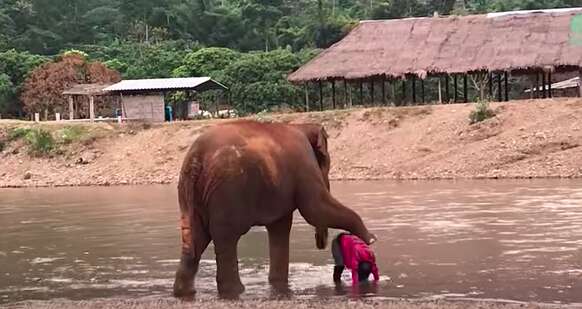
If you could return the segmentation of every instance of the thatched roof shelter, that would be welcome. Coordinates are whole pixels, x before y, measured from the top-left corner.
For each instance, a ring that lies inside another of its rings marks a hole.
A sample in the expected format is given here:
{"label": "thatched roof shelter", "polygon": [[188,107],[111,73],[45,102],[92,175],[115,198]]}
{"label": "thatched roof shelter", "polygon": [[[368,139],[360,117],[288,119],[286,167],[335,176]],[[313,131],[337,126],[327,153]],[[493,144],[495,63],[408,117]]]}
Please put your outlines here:
{"label": "thatched roof shelter", "polygon": [[434,74],[452,74],[482,71],[496,72],[540,70],[578,70],[582,65],[582,8],[574,9],[497,13],[486,15],[416,18],[393,20],[363,21],[342,40],[331,47],[289,76],[289,80],[295,83],[320,80],[359,79],[366,79],[378,77],[397,78],[413,75],[422,78]]}

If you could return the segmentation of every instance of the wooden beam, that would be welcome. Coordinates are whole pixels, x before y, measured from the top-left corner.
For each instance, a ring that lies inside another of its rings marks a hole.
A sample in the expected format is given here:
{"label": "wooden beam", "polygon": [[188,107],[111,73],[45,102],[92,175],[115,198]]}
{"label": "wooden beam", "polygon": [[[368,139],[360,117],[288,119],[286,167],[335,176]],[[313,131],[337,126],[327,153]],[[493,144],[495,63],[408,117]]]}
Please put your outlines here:
{"label": "wooden beam", "polygon": [[370,96],[371,102],[370,102],[372,106],[375,106],[375,98],[374,79],[372,79],[374,78],[370,79]]}
{"label": "wooden beam", "polygon": [[546,72],[544,71],[542,71],[542,96],[544,99],[547,98],[546,85]]}
{"label": "wooden beam", "polygon": [[332,109],[336,110],[336,93],[335,80],[333,80],[331,81],[332,89]]}
{"label": "wooden beam", "polygon": [[386,105],[386,78],[384,75],[382,78],[382,105]]}
{"label": "wooden beam", "polygon": [[364,101],[363,86],[363,80],[360,79],[360,85],[359,83],[360,91],[360,105],[364,105]]}
{"label": "wooden beam", "polygon": [[490,72],[488,74],[489,83],[488,81],[489,87],[489,97],[492,98],[493,96],[493,74],[494,73]]}
{"label": "wooden beam", "polygon": [[94,98],[93,96],[92,96],[90,96],[89,99],[89,105],[90,117],[90,121],[93,122],[95,118]]}
{"label": "wooden beam", "polygon": [[497,101],[500,102],[502,101],[502,78],[500,73],[498,73],[497,76],[498,90]]}
{"label": "wooden beam", "polygon": [[536,89],[533,91],[537,92],[535,94],[535,98],[538,99],[541,97],[540,90],[540,73],[538,72],[536,72]]}
{"label": "wooden beam", "polygon": [[[424,79],[421,79],[421,102],[424,103],[425,103],[425,84]],[[440,81],[440,76],[439,78],[439,83]]]}
{"label": "wooden beam", "polygon": [[438,100],[439,104],[441,104],[443,103],[442,92],[442,80],[441,76],[439,76],[438,83]]}
{"label": "wooden beam", "polygon": [[412,79],[412,100],[413,104],[416,104],[417,99],[416,96],[416,76],[413,76]]}
{"label": "wooden beam", "polygon": [[69,97],[68,95],[69,112],[69,120],[73,120],[74,118],[74,111],[75,113],[74,106],[74,98],[71,94]]}
{"label": "wooden beam", "polygon": [[463,82],[464,86],[464,103],[468,103],[469,99],[468,98],[468,75],[466,74],[465,73]]}
{"label": "wooden beam", "polygon": [[305,98],[305,102],[306,112],[309,112],[310,109],[309,104],[309,95],[308,82],[305,82],[304,84]]}
{"label": "wooden beam", "polygon": [[454,101],[455,103],[458,102],[458,76],[456,73],[454,76]]}
{"label": "wooden beam", "polygon": [[320,111],[323,111],[323,83],[320,79],[319,84],[319,99]]}
{"label": "wooden beam", "polygon": [[550,72],[548,72],[548,88],[549,88],[548,92],[549,94],[549,98],[552,98],[553,97],[552,90],[552,73]]}
{"label": "wooden beam", "polygon": [[450,102],[450,91],[449,87],[450,81],[450,77],[447,73],[447,75],[445,75],[445,102],[448,103]]}
{"label": "wooden beam", "polygon": [[506,102],[509,101],[509,74],[506,70],[504,73],[504,80],[505,100]]}
{"label": "wooden beam", "polygon": [[349,104],[348,103],[348,89],[347,80],[344,79],[343,81],[344,89],[344,103],[343,107],[346,108],[347,108]]}
{"label": "wooden beam", "polygon": [[406,86],[406,79],[404,78],[401,85],[402,87],[402,91],[401,104],[399,105],[406,105],[407,101]]}

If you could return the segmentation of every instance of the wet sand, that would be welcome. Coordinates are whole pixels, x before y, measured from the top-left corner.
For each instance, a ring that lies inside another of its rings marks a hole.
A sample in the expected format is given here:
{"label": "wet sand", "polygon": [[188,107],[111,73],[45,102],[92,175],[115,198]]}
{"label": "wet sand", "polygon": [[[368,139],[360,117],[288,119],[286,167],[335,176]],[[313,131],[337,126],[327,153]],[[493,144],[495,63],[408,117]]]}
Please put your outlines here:
{"label": "wet sand", "polygon": [[580,305],[559,306],[559,305],[527,303],[468,302],[418,301],[392,300],[380,301],[364,301],[310,300],[262,300],[238,302],[232,301],[208,300],[189,302],[182,302],[172,299],[131,300],[113,299],[99,300],[75,302],[69,301],[31,302],[17,304],[5,307],[9,309],[24,308],[58,309],[80,308],[89,309],[98,308],[102,309],[113,308],[140,309],[179,309],[183,308],[218,309],[232,308],[251,309],[269,309],[273,308],[290,309],[317,309],[322,308],[345,309],[496,309],[500,308],[509,309],[526,308],[530,309],[539,308],[580,308]]}

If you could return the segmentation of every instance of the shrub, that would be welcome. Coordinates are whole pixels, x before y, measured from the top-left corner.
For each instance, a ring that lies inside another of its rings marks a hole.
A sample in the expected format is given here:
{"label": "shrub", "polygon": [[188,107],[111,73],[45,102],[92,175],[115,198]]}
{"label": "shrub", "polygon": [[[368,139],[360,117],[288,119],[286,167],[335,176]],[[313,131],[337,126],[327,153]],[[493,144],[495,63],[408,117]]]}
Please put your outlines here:
{"label": "shrub", "polygon": [[17,128],[13,128],[8,131],[8,141],[12,141],[17,140],[23,138],[33,129],[29,128],[26,128],[21,127]]}
{"label": "shrub", "polygon": [[50,132],[39,128],[35,128],[37,129],[32,129],[26,134],[25,139],[27,144],[29,148],[29,154],[36,156],[40,156],[48,154],[55,149],[55,142]]}
{"label": "shrub", "polygon": [[70,144],[81,140],[87,135],[87,131],[84,127],[78,126],[67,126],[60,130],[58,135],[61,140],[63,144]]}
{"label": "shrub", "polygon": [[486,101],[479,101],[476,105],[475,110],[471,111],[470,115],[469,116],[470,123],[473,124],[484,121],[485,120],[494,117],[495,115],[494,111],[489,107],[489,103]]}

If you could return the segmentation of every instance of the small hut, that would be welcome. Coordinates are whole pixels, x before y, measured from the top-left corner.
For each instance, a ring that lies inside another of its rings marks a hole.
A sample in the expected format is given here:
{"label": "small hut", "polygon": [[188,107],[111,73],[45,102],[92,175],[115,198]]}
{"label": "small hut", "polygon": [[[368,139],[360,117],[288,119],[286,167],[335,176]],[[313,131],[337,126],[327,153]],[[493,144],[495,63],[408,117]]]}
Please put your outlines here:
{"label": "small hut", "polygon": [[191,77],[187,78],[144,79],[136,80],[124,80],[116,84],[109,86],[103,90],[119,95],[121,103],[122,117],[128,120],[144,120],[156,122],[163,122],[165,119],[165,106],[164,97],[167,92],[174,91],[199,92],[203,92],[211,90],[227,90],[227,87],[214,80],[209,77]]}
{"label": "small hut", "polygon": [[64,91],[63,93],[68,99],[69,120],[74,120],[78,114],[78,112],[81,108],[79,100],[81,98],[88,98],[89,110],[89,119],[94,122],[95,118],[95,97],[103,97],[109,95],[109,92],[104,89],[112,85],[113,84],[106,84],[96,83],[94,84],[77,84],[73,86],[69,89]]}
{"label": "small hut", "polygon": [[482,15],[416,18],[363,21],[344,38],[290,75],[287,79],[293,83],[305,85],[306,90],[313,85],[319,86],[319,104],[323,107],[323,86],[330,85],[333,105],[336,106],[336,82],[342,82],[346,102],[354,87],[364,102],[364,84],[373,104],[379,92],[382,92],[382,102],[386,104],[386,83],[390,84],[392,89],[401,89],[402,100],[410,102],[424,101],[424,84],[427,79],[438,80],[439,101],[465,102],[469,100],[469,76],[478,77],[483,81],[481,91],[500,101],[509,99],[509,81],[512,76],[527,79],[532,88],[540,88],[539,97],[552,97],[551,87],[554,73],[575,72],[582,75],[582,8],[507,12]]}

